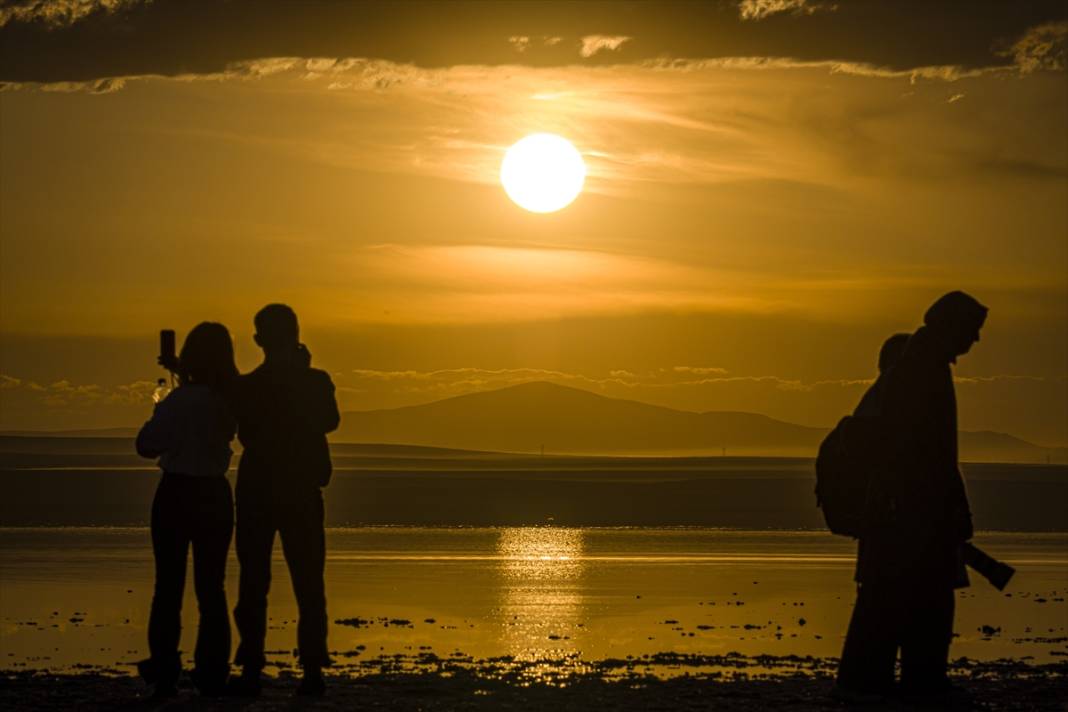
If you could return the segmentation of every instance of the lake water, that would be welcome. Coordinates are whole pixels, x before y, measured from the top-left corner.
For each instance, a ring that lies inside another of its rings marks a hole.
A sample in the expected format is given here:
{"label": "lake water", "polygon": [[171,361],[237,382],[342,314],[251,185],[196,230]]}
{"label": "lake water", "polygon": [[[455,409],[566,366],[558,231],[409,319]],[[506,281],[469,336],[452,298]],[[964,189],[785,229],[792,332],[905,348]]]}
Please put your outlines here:
{"label": "lake water", "polygon": [[[528,660],[562,658],[597,660],[655,653],[838,656],[853,600],[853,542],[818,532],[764,532],[692,529],[522,527],[510,528],[367,527],[328,530],[327,578],[331,649],[343,661],[386,655],[507,656]],[[63,669],[80,664],[125,666],[147,655],[145,633],[153,579],[149,532],[142,528],[0,528],[0,666]],[[1005,594],[973,574],[973,586],[960,592],[953,656],[984,660],[1029,657],[1040,663],[1068,656],[1068,534],[981,533],[978,545],[1019,569]],[[280,548],[276,546],[268,646],[272,663],[283,668],[294,661],[296,608]],[[196,611],[190,578],[187,585],[182,648],[192,650]],[[231,608],[237,593],[237,563],[232,552],[227,585]]]}

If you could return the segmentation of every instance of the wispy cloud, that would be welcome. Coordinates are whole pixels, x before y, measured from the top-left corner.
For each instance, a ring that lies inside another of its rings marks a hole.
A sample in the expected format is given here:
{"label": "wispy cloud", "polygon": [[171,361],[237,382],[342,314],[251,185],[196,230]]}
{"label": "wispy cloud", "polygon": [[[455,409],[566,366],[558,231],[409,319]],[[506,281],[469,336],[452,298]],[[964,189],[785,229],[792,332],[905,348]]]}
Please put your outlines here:
{"label": "wispy cloud", "polygon": [[[326,88],[333,90],[381,91],[401,87],[457,91],[457,81],[465,77],[487,78],[515,73],[517,68],[501,68],[483,65],[470,65],[446,68],[428,68],[409,63],[361,57],[273,57],[232,62],[219,72],[164,74],[134,74],[81,81],[0,81],[0,91],[36,91],[107,93],[118,91],[135,82],[158,81],[195,82],[251,81],[287,77],[309,80],[327,79]],[[785,57],[745,56],[703,59],[661,57],[635,62],[633,68],[689,74],[713,70],[822,70],[826,73],[885,79],[907,79],[913,83],[922,80],[950,82],[983,76],[1025,74],[1041,70],[1063,70],[1065,66],[1065,35],[1068,23],[1056,23],[1037,28],[1017,43],[1009,54],[1017,60],[1012,66],[968,68],[957,65],[938,65],[893,69],[867,63],[832,60],[801,60]],[[620,50],[630,37],[593,35],[582,38],[580,56],[589,58],[601,52]],[[526,36],[511,36],[508,41],[520,54],[531,48],[535,40]],[[542,37],[543,46],[554,46],[563,41],[561,37]],[[540,97],[553,96],[551,92],[539,92]],[[550,74],[561,71],[549,69],[540,72]]]}
{"label": "wispy cloud", "polygon": [[524,53],[536,47],[555,47],[563,42],[563,37],[544,35],[540,37],[534,37],[523,35],[513,35],[508,38],[508,42],[510,43],[517,53]]}
{"label": "wispy cloud", "polygon": [[666,389],[690,389],[694,387],[744,384],[765,385],[780,390],[811,391],[820,386],[838,385],[849,386],[868,384],[872,381],[824,381],[810,384],[774,376],[728,375],[726,368],[677,366],[648,370],[612,369],[602,374],[581,373],[539,368],[516,368],[494,369],[471,367],[450,368],[429,371],[356,369],[335,374],[343,390],[355,394],[385,389],[398,393],[444,397],[537,381],[545,381],[629,397],[641,398],[640,392],[662,391]]}
{"label": "wispy cloud", "polygon": [[682,366],[675,366],[672,370],[677,373],[693,374],[698,375],[725,374],[728,372],[726,369],[718,367],[704,367]]}
{"label": "wispy cloud", "polygon": [[600,35],[589,35],[581,38],[580,55],[585,58],[590,58],[602,51],[617,51],[621,49],[623,45],[633,38],[619,35],[614,36]]}
{"label": "wispy cloud", "polygon": [[823,70],[832,75],[836,74],[883,79],[907,79],[914,84],[921,80],[948,82],[993,75],[1011,75],[1020,71],[1016,66],[968,68],[957,65],[937,65],[923,66],[906,69],[894,69],[867,63],[830,60],[802,60],[785,57],[748,56],[744,57],[725,57],[709,59],[682,59],[660,58],[643,62],[642,66],[664,71],[689,72],[718,69],[739,70]]}
{"label": "wispy cloud", "polygon": [[761,20],[776,14],[789,13],[796,15],[810,15],[823,11],[833,11],[837,9],[837,4],[822,2],[813,2],[809,0],[741,0],[738,4],[740,18],[744,20]]}
{"label": "wispy cloud", "polygon": [[[599,390],[611,387],[622,387],[633,391],[675,389],[683,390],[703,386],[732,386],[741,385],[764,386],[777,390],[810,393],[831,388],[840,389],[853,393],[872,384],[875,377],[860,378],[826,379],[810,381],[773,375],[753,375],[731,374],[726,368],[714,367],[675,366],[670,368],[648,369],[612,369],[601,375],[537,368],[505,368],[499,369],[466,367],[431,370],[383,370],[359,368],[334,374],[351,393],[363,392],[372,383],[406,393],[440,394],[445,393],[452,395],[537,381],[547,381]],[[974,385],[1013,382],[1040,383],[1064,383],[1065,379],[1015,375],[956,377],[957,384]]]}
{"label": "wispy cloud", "polygon": [[531,38],[528,36],[512,36],[508,38],[509,43],[514,47],[516,51],[521,53],[526,51],[530,48]]}
{"label": "wispy cloud", "polygon": [[[384,318],[390,321],[448,323],[540,320],[589,315],[646,313],[660,311],[695,311],[748,314],[799,313],[807,299],[826,302],[818,309],[829,312],[833,303],[841,311],[841,294],[870,295],[900,290],[904,285],[928,279],[906,274],[863,280],[852,277],[797,278],[776,274],[774,279],[757,271],[729,270],[638,254],[548,247],[514,247],[499,245],[418,245],[380,244],[357,250],[345,265],[345,273],[363,274],[359,288],[347,283],[336,305],[339,312],[359,314],[362,319],[375,320],[375,304],[390,304]],[[930,284],[940,284],[940,278],[932,275]]]}
{"label": "wispy cloud", "polygon": [[8,391],[10,397],[18,394],[29,397],[51,407],[65,408],[101,405],[150,403],[150,396],[155,387],[152,381],[139,381],[107,387],[96,384],[81,384],[62,379],[44,384],[0,373],[0,390]]}

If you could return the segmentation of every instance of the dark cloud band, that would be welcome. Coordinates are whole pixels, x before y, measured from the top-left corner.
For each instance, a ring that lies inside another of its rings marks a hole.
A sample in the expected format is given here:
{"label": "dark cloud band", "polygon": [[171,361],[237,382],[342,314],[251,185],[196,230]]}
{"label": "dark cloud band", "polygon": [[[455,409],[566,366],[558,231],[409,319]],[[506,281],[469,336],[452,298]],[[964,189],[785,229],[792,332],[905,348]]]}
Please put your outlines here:
{"label": "dark cloud band", "polygon": [[[669,58],[786,57],[801,61],[841,61],[905,71],[921,67],[951,66],[969,69],[1030,64],[1030,69],[1062,68],[1067,8],[1060,0],[1006,2],[942,0],[919,3],[852,1],[817,3],[805,0],[630,2],[449,2],[416,0],[400,3],[347,3],[324,0],[150,0],[13,0],[0,9],[0,82],[86,82],[115,76],[217,74],[236,62],[269,57],[367,57],[432,67],[462,64],[552,66],[641,62]],[[1040,37],[1030,44],[1025,39],[1041,27]]]}

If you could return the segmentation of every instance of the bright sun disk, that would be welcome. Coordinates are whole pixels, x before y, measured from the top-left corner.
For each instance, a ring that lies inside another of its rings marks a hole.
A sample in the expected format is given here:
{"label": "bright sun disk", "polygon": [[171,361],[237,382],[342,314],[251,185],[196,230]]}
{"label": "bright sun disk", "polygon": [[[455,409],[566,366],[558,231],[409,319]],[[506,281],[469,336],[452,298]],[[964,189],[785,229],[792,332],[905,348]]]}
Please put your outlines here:
{"label": "bright sun disk", "polygon": [[586,173],[586,167],[578,150],[566,139],[555,134],[537,133],[525,137],[514,144],[507,151],[501,165],[500,176],[503,187],[510,198],[520,206],[532,212],[545,213],[557,211],[571,203],[582,190]]}

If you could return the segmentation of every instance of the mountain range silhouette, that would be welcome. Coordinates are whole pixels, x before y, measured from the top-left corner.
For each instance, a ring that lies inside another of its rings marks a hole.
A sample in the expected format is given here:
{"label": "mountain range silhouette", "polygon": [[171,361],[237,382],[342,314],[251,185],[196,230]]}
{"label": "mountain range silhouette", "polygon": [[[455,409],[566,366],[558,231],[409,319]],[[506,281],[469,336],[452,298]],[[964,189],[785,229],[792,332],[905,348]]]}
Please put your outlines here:
{"label": "mountain range silhouette", "polygon": [[[816,448],[829,429],[784,422],[764,415],[733,411],[690,412],[629,400],[608,397],[576,388],[540,380],[498,389],[467,394],[425,404],[392,409],[346,412],[334,441],[421,445],[450,448],[528,453],[581,454],[656,455],[721,455],[744,455],[815,456]],[[1053,460],[1063,459],[1062,449],[1043,448],[1002,432],[960,432],[961,458],[974,461],[1045,462],[1048,454]]]}
{"label": "mountain range silhouette", "polygon": [[[498,389],[471,393],[419,405],[390,409],[344,412],[339,431],[330,437],[336,455],[341,454],[338,446],[347,443],[443,448],[453,450],[530,454],[636,456],[707,456],[712,455],[814,457],[819,444],[830,428],[800,425],[749,412],[729,411],[693,412],[600,395],[586,390],[544,381],[533,381]],[[960,431],[959,436],[961,459],[972,462],[1063,463],[1068,461],[1068,447],[1043,447],[1004,433],[989,431]],[[135,436],[137,428],[107,428],[57,431],[3,431],[1,436],[68,438],[72,440],[128,438]]]}

